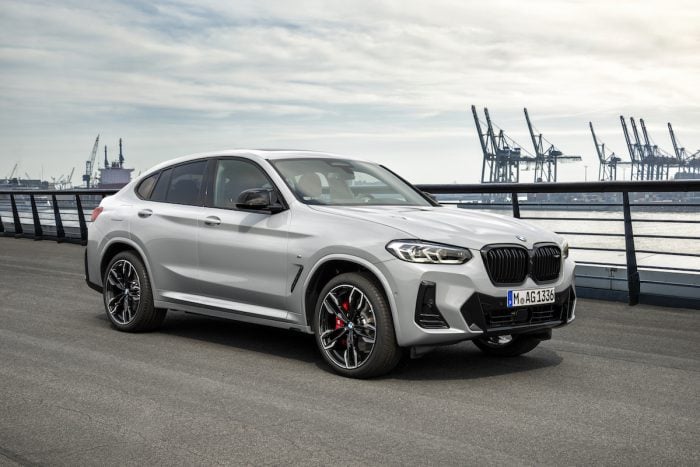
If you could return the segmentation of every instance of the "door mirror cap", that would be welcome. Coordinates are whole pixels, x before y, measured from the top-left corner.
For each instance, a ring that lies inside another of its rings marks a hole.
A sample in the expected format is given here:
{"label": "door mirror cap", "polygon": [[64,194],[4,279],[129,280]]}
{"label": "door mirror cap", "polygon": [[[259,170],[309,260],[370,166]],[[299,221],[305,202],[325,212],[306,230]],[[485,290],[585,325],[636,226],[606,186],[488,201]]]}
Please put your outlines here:
{"label": "door mirror cap", "polygon": [[240,193],[237,199],[236,206],[239,209],[262,211],[268,211],[272,213],[276,213],[285,209],[280,203],[273,202],[273,190],[261,188],[257,189],[248,189]]}

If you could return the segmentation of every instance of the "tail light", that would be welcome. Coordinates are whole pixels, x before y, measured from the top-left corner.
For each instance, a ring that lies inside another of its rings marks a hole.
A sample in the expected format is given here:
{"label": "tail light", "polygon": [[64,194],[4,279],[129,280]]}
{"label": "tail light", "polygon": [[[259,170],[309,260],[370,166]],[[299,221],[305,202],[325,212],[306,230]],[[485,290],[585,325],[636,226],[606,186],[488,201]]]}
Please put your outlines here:
{"label": "tail light", "polygon": [[91,221],[94,222],[96,221],[99,216],[102,212],[103,211],[103,207],[99,206],[92,211],[91,217]]}

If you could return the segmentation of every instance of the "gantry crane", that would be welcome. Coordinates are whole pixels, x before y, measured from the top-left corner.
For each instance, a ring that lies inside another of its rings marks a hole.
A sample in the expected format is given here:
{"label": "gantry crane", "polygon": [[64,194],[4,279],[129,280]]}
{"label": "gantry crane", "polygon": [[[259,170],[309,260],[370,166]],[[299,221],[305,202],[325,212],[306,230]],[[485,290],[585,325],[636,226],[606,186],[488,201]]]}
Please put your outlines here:
{"label": "gantry crane", "polygon": [[[527,124],[535,152],[535,167],[534,182],[557,182],[557,168],[559,162],[571,162],[582,161],[582,157],[574,155],[565,155],[550,142],[540,133],[535,136],[535,131],[528,114],[527,108],[523,108]],[[549,147],[545,149],[545,145],[549,145]]]}
{"label": "gantry crane", "polygon": [[616,155],[614,151],[606,150],[605,143],[599,143],[591,121],[589,125],[599,161],[599,168],[598,181],[613,181],[617,179],[617,165],[629,165],[631,162],[624,162],[621,158]]}
{"label": "gantry crane", "polygon": [[8,182],[14,177],[14,175],[18,168],[18,163],[15,163],[15,164],[12,170],[8,176],[6,178]]}
{"label": "gantry crane", "polygon": [[91,188],[91,185],[94,178],[94,165],[96,158],[97,152],[99,145],[99,134],[98,134],[95,141],[91,152],[90,159],[86,161],[86,165],[85,172],[82,179],[85,182],[86,188]]}
{"label": "gantry crane", "polygon": [[679,171],[676,175],[677,178],[691,178],[689,174],[700,175],[700,150],[692,155],[687,152],[685,147],[680,146],[673,130],[671,123],[668,121],[668,128],[677,161],[679,165]]}
{"label": "gantry crane", "polygon": [[483,154],[481,183],[519,183],[519,174],[520,162],[533,158],[521,155],[521,148],[511,139],[507,137],[502,129],[496,134],[487,108],[484,108],[486,131],[482,130],[481,122],[477,113],[476,107],[472,104],[471,108]]}
{"label": "gantry crane", "polygon": [[629,118],[634,132],[635,140],[632,140],[629,133],[624,116],[620,115],[620,120],[623,132],[630,156],[632,165],[631,176],[631,180],[644,180],[645,170],[645,154],[640,142],[638,132],[633,118]]}
{"label": "gantry crane", "polygon": [[648,159],[650,158],[652,166],[652,170],[650,174],[650,179],[659,180],[668,179],[670,175],[670,168],[679,166],[675,157],[658,146],[653,141],[649,136],[647,130],[644,120],[640,118],[640,123],[645,143],[644,144]]}

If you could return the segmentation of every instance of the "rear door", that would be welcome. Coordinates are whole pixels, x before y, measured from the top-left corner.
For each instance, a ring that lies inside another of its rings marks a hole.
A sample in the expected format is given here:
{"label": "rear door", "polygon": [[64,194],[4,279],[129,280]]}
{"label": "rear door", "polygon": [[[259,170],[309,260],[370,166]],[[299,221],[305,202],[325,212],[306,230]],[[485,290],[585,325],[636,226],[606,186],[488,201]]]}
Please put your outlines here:
{"label": "rear door", "polygon": [[131,227],[132,238],[140,244],[148,258],[155,289],[155,298],[173,301],[190,302],[198,292],[197,282],[198,276],[197,242],[198,222],[203,210],[205,179],[207,160],[198,160],[171,167],[162,171],[148,198],[139,203]]}
{"label": "rear door", "polygon": [[[235,205],[238,195],[244,190],[256,188],[268,188],[277,191],[273,183],[261,167],[254,162],[243,158],[220,158],[211,172],[210,194],[200,218],[200,227],[198,239],[198,251],[200,270],[200,285],[202,293],[211,298],[281,310],[285,309],[287,274],[287,256],[288,228],[290,216],[289,210],[273,214],[266,212],[239,210]],[[261,314],[275,317],[280,314],[259,310]]]}

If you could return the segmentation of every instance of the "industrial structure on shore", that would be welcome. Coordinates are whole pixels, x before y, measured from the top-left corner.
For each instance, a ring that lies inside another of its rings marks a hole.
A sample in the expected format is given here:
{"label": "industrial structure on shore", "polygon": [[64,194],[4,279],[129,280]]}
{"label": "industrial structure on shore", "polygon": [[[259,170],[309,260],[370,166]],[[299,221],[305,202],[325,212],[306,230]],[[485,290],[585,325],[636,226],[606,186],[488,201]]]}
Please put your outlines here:
{"label": "industrial structure on shore", "polygon": [[[492,121],[488,109],[484,107],[484,120],[480,119],[476,108],[473,104],[471,108],[483,156],[481,183],[518,183],[520,179],[520,171],[534,170],[534,182],[556,182],[558,164],[583,161],[581,156],[565,154],[534,128],[526,107],[524,111],[525,117],[534,152],[525,150]],[[618,180],[618,166],[630,166],[630,180],[700,179],[700,149],[692,154],[679,144],[670,122],[668,128],[674,152],[670,153],[659,147],[649,135],[644,120],[639,118],[640,132],[634,118],[630,118],[631,134],[628,129],[625,118],[620,115],[620,121],[630,158],[627,162],[620,156],[611,151],[596,136],[592,122],[589,125],[599,163],[598,180],[603,181]]]}
{"label": "industrial structure on shore", "polygon": [[90,157],[86,162],[85,170],[82,179],[85,183],[85,188],[98,188],[103,189],[120,188],[128,184],[131,179],[131,174],[134,168],[124,168],[124,163],[125,159],[123,155],[122,138],[119,139],[119,156],[117,161],[108,161],[108,150],[106,144],[104,147],[104,166],[97,168],[98,176],[95,170],[95,164],[99,143],[100,136],[98,134],[93,146]]}

